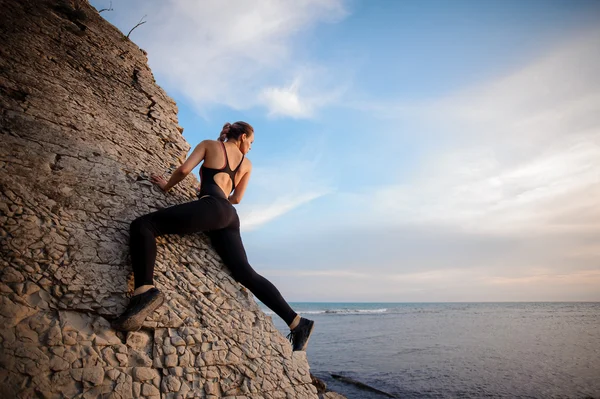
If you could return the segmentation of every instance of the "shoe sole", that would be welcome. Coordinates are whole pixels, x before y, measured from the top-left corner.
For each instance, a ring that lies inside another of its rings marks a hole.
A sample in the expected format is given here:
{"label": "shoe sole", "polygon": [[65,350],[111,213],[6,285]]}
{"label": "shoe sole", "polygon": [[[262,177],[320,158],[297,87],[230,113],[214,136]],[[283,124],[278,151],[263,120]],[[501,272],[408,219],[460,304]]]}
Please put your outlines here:
{"label": "shoe sole", "polygon": [[314,327],[314,321],[311,321],[311,324],[310,329],[308,335],[308,337],[302,348],[299,349],[299,351],[305,351],[308,345],[308,343],[312,334]]}
{"label": "shoe sole", "polygon": [[159,293],[153,300],[144,307],[141,311],[134,315],[129,317],[129,318],[115,328],[122,331],[137,331],[142,328],[143,323],[147,317],[153,313],[157,308],[163,304],[164,300],[164,293]]}

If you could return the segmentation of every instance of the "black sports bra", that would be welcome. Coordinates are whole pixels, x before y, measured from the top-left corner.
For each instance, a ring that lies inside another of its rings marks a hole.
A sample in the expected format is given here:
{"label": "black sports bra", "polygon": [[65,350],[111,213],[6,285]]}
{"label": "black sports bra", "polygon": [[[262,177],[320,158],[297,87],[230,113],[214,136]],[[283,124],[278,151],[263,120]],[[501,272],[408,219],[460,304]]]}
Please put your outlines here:
{"label": "black sports bra", "polygon": [[230,168],[226,149],[224,143],[221,142],[225,158],[225,166],[220,169],[216,169],[205,167],[203,163],[200,169],[201,187],[198,196],[211,195],[226,198],[227,197],[219,185],[215,182],[214,177],[219,173],[225,173],[230,176],[232,183],[232,188],[230,194],[235,188],[235,175],[243,162],[245,156],[243,156],[237,167],[233,170]]}

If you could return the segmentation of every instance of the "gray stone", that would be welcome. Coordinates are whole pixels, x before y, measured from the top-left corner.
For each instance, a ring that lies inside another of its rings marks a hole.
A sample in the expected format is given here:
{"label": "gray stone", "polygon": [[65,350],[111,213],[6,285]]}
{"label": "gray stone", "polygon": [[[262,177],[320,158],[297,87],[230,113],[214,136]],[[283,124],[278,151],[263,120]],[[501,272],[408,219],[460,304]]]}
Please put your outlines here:
{"label": "gray stone", "polygon": [[3,271],[1,279],[3,283],[22,283],[24,280],[23,274],[12,267],[8,267]]}
{"label": "gray stone", "polygon": [[99,385],[103,382],[104,378],[104,371],[102,367],[90,367],[88,368],[84,368],[82,374],[82,380],[89,382],[95,386]]}
{"label": "gray stone", "polygon": [[177,366],[177,364],[178,358],[176,354],[166,355],[164,363],[166,367],[173,367]]}
{"label": "gray stone", "polygon": [[55,356],[50,360],[49,365],[50,369],[54,371],[59,371],[66,370],[70,368],[70,363],[66,361],[62,358],[58,356]]}
{"label": "gray stone", "polygon": [[143,383],[141,389],[142,395],[147,396],[158,396],[160,395],[160,391],[153,385],[147,383]]}
{"label": "gray stone", "polygon": [[136,398],[140,397],[141,391],[141,386],[142,384],[138,382],[133,382],[133,387],[132,385],[133,390],[133,394],[134,398]]}
{"label": "gray stone", "polygon": [[133,370],[133,375],[134,381],[138,381],[142,382],[151,380],[157,376],[157,371],[153,369],[144,367],[134,367]]}
{"label": "gray stone", "polygon": [[24,319],[30,316],[37,311],[19,303],[15,303],[5,296],[0,296],[0,322],[3,328],[10,328],[15,326],[21,322]]}
{"label": "gray stone", "polygon": [[116,380],[120,373],[118,370],[114,369],[110,369],[106,371],[106,375],[110,378],[109,379],[113,381]]}
{"label": "gray stone", "polygon": [[179,392],[182,384],[180,379],[174,376],[168,375],[170,376],[166,376],[163,380],[163,385],[162,389],[167,392]]}
{"label": "gray stone", "polygon": [[171,341],[172,345],[176,347],[181,346],[185,346],[186,344],[186,342],[182,337],[178,336],[173,336],[172,338],[171,336]]}
{"label": "gray stone", "polygon": [[127,336],[127,345],[135,349],[141,349],[145,348],[148,344],[150,338],[146,333],[142,332],[129,332]]}
{"label": "gray stone", "polygon": [[325,393],[320,396],[323,399],[347,399],[346,397],[340,394],[331,391]]}
{"label": "gray stone", "polygon": [[58,325],[54,324],[49,330],[47,334],[46,344],[49,346],[56,346],[61,344],[63,340],[62,334],[61,330]]}
{"label": "gray stone", "polygon": [[209,395],[219,395],[219,386],[216,382],[208,381],[204,384],[204,389],[206,394]]}
{"label": "gray stone", "polygon": [[28,325],[24,322],[17,324],[15,331],[17,338],[22,344],[31,345],[38,345],[38,334],[34,330],[30,329]]}
{"label": "gray stone", "polygon": [[163,349],[163,353],[167,355],[175,354],[177,351],[177,350],[174,346],[170,346],[164,346]]}
{"label": "gray stone", "polygon": [[118,360],[120,366],[123,367],[127,366],[128,364],[128,356],[125,354],[121,353],[117,353],[116,355],[116,359]]}

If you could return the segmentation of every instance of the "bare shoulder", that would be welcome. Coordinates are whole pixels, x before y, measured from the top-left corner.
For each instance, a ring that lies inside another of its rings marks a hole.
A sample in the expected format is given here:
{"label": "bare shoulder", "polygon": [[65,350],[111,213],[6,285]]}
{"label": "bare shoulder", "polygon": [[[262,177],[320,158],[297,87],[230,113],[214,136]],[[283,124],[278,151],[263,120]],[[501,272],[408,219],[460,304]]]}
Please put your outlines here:
{"label": "bare shoulder", "polygon": [[250,173],[252,169],[252,164],[250,160],[246,157],[245,157],[242,162],[239,169],[239,175],[242,176]]}
{"label": "bare shoulder", "polygon": [[206,146],[213,146],[217,144],[219,142],[216,140],[206,139],[202,141],[201,140],[200,144]]}
{"label": "bare shoulder", "polygon": [[220,142],[216,140],[207,139],[202,141],[201,141],[198,146],[200,146],[211,151],[215,151],[213,150],[216,149]]}

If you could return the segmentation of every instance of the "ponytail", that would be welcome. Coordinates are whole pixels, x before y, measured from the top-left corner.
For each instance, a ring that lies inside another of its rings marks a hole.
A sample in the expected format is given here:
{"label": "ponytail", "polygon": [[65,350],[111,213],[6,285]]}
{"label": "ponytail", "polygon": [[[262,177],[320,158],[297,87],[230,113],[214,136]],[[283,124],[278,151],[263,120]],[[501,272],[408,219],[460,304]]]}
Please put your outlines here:
{"label": "ponytail", "polygon": [[232,125],[228,122],[226,123],[225,123],[219,136],[218,140],[222,142],[226,142],[224,141],[228,138],[229,132],[230,130]]}
{"label": "ponytail", "polygon": [[218,138],[219,141],[224,142],[230,139],[237,140],[243,134],[252,135],[254,131],[251,125],[245,122],[239,121],[232,124],[228,123],[230,122],[225,123],[220,134]]}

